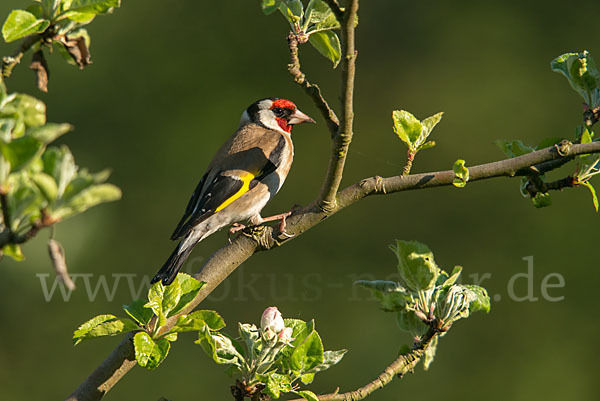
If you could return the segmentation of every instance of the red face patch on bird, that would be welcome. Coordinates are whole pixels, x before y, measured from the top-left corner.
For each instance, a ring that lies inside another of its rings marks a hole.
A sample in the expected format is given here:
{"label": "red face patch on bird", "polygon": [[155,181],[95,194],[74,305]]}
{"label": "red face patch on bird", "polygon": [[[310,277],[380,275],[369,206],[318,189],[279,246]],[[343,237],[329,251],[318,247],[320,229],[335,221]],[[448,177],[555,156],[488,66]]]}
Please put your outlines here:
{"label": "red face patch on bird", "polygon": [[292,125],[288,123],[288,117],[297,109],[296,105],[292,102],[286,99],[277,99],[274,100],[270,109],[275,113],[275,118],[277,123],[281,129],[288,133],[291,133]]}

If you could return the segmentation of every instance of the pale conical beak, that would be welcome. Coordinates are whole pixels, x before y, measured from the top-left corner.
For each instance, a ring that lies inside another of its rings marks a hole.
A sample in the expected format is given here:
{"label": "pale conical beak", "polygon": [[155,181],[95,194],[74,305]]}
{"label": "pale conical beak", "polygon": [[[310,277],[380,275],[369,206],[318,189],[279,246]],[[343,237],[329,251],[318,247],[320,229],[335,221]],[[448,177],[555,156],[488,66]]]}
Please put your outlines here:
{"label": "pale conical beak", "polygon": [[295,110],[293,114],[291,114],[289,119],[288,122],[289,125],[293,125],[307,122],[314,123],[316,122],[310,117],[299,110]]}

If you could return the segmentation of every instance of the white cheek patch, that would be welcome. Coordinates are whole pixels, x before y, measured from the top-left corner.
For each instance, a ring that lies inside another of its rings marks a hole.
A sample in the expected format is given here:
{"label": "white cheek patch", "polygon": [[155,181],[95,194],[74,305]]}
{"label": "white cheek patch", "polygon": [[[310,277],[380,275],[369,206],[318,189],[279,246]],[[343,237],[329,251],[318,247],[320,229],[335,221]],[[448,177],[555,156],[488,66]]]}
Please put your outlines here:
{"label": "white cheek patch", "polygon": [[262,110],[258,112],[259,116],[259,121],[266,127],[273,130],[280,132],[284,134],[289,135],[289,133],[283,130],[278,124],[276,119],[271,110]]}

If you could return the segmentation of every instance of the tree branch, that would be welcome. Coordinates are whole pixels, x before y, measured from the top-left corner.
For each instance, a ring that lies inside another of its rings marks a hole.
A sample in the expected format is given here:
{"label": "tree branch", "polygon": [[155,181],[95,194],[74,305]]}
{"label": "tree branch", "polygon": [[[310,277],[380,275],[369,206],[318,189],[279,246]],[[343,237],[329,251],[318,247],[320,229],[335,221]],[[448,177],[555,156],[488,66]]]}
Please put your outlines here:
{"label": "tree branch", "polygon": [[338,118],[333,110],[322,96],[319,86],[312,84],[307,80],[305,75],[300,68],[300,62],[298,54],[298,47],[299,41],[298,36],[291,31],[288,36],[288,43],[290,54],[291,63],[288,66],[288,70],[296,83],[302,87],[307,94],[313,101],[325,119],[328,128],[331,134],[332,138],[336,135],[339,129],[339,122]]}
{"label": "tree branch", "polygon": [[[314,203],[296,212],[288,218],[285,235],[270,227],[265,227],[254,234],[240,235],[230,244],[214,253],[194,277],[207,283],[187,309],[182,314],[188,313],[201,303],[217,286],[243,262],[259,251],[272,249],[296,238],[301,234],[320,223],[333,214],[371,195],[380,195],[404,191],[451,185],[455,175],[452,170],[387,178],[373,177],[365,179],[340,191],[338,195],[335,210],[328,212],[324,211]],[[600,142],[572,145],[560,151],[555,147],[551,147],[510,159],[470,167],[470,182],[497,177],[511,177],[531,174],[530,167],[548,161],[590,153],[600,153]],[[66,400],[71,401],[87,401],[98,400],[118,382],[136,363],[133,357],[133,345],[128,334],[107,358]],[[166,328],[171,328],[177,321],[178,315],[168,319]]]}
{"label": "tree branch", "polygon": [[[421,341],[415,344],[409,352],[401,355],[391,364],[374,380],[368,384],[356,390],[344,393],[334,393],[317,396],[320,401],[355,401],[364,399],[372,393],[390,383],[395,376],[402,378],[406,373],[411,372],[420,360],[438,332],[434,329],[430,328]],[[302,401],[302,399],[291,400],[294,401]]]}
{"label": "tree branch", "polygon": [[342,86],[341,90],[342,108],[342,116],[339,131],[335,137],[333,142],[331,155],[327,174],[321,190],[317,205],[325,211],[331,211],[335,209],[336,205],[336,195],[340,186],[341,180],[349,146],[351,142],[353,133],[353,121],[354,115],[353,104],[355,69],[355,65],[357,54],[355,47],[355,25],[358,8],[358,0],[351,0],[349,6],[343,14],[343,20],[341,24],[342,42],[343,56],[341,65],[342,71]]}

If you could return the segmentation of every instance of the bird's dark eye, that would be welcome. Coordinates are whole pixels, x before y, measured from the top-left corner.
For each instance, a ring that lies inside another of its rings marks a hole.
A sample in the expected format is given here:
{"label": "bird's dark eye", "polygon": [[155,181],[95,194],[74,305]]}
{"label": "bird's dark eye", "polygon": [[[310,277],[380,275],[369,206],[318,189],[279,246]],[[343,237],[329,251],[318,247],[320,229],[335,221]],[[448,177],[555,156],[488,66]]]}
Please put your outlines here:
{"label": "bird's dark eye", "polygon": [[284,111],[283,109],[279,107],[276,107],[272,109],[273,113],[278,117],[282,117],[284,115]]}

